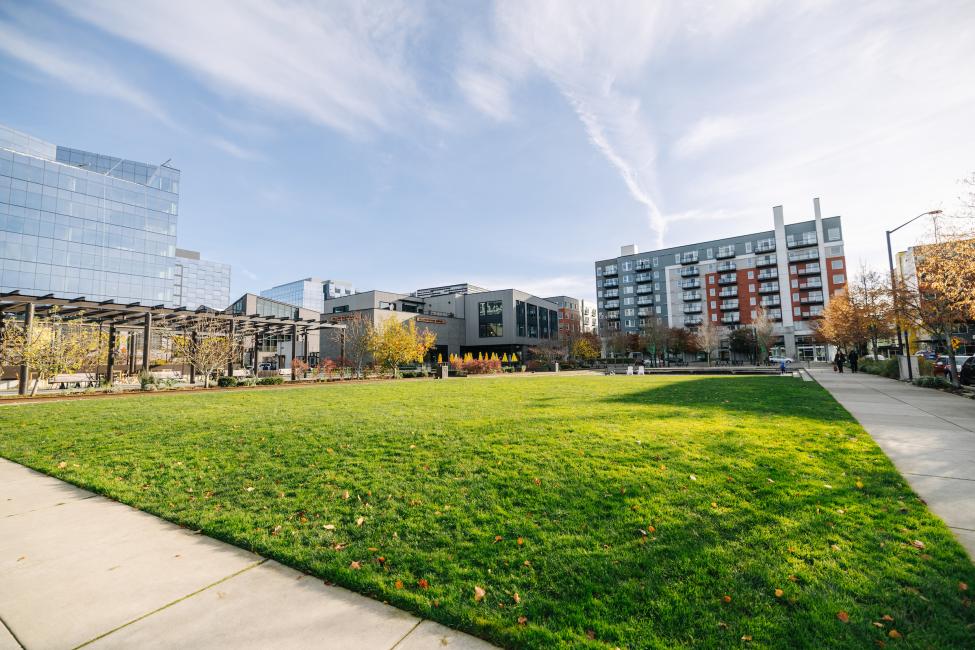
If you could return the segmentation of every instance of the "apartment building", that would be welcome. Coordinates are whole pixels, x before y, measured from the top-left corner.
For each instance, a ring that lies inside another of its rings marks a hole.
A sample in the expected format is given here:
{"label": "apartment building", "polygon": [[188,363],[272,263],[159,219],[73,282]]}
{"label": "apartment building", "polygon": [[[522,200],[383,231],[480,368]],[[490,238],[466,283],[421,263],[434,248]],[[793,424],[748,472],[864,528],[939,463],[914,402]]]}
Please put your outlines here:
{"label": "apartment building", "polygon": [[559,318],[559,333],[563,338],[582,333],[596,333],[597,315],[596,306],[591,302],[576,298],[563,295],[545,298],[545,300],[558,306]]}
{"label": "apartment building", "polygon": [[782,206],[773,207],[773,229],[765,231],[640,253],[635,245],[623,246],[619,257],[596,261],[595,268],[599,333],[603,338],[618,333],[638,333],[653,317],[672,327],[696,328],[706,320],[729,330],[750,324],[762,308],[775,320],[781,352],[797,358],[826,360],[830,351],[813,341],[813,326],[832,296],[844,290],[847,280],[841,216],[822,218],[819,198],[813,200],[813,219],[786,225]]}

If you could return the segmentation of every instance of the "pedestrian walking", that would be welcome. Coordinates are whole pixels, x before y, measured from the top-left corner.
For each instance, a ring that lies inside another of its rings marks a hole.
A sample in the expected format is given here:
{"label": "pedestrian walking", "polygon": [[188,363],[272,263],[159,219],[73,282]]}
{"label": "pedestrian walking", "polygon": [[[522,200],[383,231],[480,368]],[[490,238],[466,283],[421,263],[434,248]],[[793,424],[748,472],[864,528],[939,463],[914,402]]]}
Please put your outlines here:
{"label": "pedestrian walking", "polygon": [[834,358],[834,365],[836,369],[839,373],[843,373],[843,365],[846,359],[846,358],[842,351],[838,350]]}
{"label": "pedestrian walking", "polygon": [[859,356],[858,352],[854,349],[849,353],[848,360],[850,367],[852,373],[858,373],[858,364]]}

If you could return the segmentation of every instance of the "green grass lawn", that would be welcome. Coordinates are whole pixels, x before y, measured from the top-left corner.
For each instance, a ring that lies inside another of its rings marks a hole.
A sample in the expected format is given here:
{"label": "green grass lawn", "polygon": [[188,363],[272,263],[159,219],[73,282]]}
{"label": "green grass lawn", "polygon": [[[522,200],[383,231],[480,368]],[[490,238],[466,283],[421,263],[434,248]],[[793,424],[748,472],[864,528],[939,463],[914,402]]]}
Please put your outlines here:
{"label": "green grass lawn", "polygon": [[430,618],[510,647],[831,647],[975,648],[975,612],[961,583],[975,586],[975,570],[944,524],[934,518],[860,426],[818,385],[780,377],[570,377],[566,376],[371,383],[95,400],[0,407],[0,455]]}

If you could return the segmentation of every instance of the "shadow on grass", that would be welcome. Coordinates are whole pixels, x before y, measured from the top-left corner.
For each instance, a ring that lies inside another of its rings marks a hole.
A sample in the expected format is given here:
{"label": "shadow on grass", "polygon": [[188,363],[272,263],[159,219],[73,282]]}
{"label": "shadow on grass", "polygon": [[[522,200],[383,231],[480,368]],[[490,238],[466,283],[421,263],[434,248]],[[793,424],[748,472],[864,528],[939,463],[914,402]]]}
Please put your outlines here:
{"label": "shadow on grass", "polygon": [[609,397],[603,401],[638,406],[675,406],[703,412],[714,411],[736,412],[744,414],[808,418],[822,422],[853,422],[852,416],[818,385],[792,378],[774,377],[697,377],[687,376],[675,381],[640,386],[634,385],[628,391]]}

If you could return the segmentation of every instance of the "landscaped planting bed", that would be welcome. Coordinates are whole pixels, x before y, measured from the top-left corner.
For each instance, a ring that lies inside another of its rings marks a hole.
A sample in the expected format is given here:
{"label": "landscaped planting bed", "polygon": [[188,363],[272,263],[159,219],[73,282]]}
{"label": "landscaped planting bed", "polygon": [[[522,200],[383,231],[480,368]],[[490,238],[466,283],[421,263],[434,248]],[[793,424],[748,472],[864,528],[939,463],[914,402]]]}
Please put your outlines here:
{"label": "landscaped planting bed", "polygon": [[519,376],[487,379],[334,384],[261,391],[224,391],[0,406],[0,455],[335,582],[509,647],[849,647],[975,648],[975,609],[969,606],[975,570],[944,524],[932,516],[861,427],[817,384],[779,377]]}

